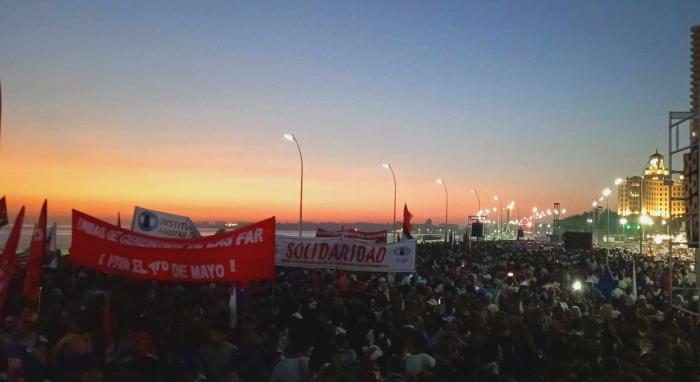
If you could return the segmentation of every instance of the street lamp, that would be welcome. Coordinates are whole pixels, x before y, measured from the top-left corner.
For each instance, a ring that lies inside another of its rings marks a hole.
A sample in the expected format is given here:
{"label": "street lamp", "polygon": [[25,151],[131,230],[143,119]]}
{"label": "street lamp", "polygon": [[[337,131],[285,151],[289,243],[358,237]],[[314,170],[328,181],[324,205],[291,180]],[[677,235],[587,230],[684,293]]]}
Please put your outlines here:
{"label": "street lamp", "polygon": [[[624,236],[626,234],[625,230],[627,222],[628,222],[626,218],[622,217],[624,218],[620,218],[619,222],[622,227],[623,233]],[[626,242],[626,238],[625,236],[625,240]]]}
{"label": "street lamp", "polygon": [[496,196],[493,196],[493,200],[498,202],[499,204],[499,209],[498,228],[498,237],[500,241],[502,238],[502,209],[503,211],[502,203],[498,195],[494,195]]}
{"label": "street lamp", "polygon": [[[515,207],[515,203],[516,202],[512,201],[507,205],[507,215],[508,213],[507,219],[509,223],[509,224],[513,225],[514,224],[511,220],[512,215],[512,211]],[[514,231],[515,235],[515,239],[517,240],[517,227]],[[519,213],[518,216],[519,218]]]}
{"label": "street lamp", "polygon": [[624,181],[622,178],[619,177],[614,180],[614,185],[617,186],[621,185]]}
{"label": "street lamp", "polygon": [[395,174],[393,169],[390,163],[387,162],[382,164],[383,167],[391,172],[394,185],[393,204],[393,213],[392,228],[394,232],[394,237],[396,240],[396,231],[397,233],[396,226],[396,198],[397,190]]}
{"label": "street lamp", "polygon": [[301,165],[300,170],[300,189],[299,210],[299,237],[302,238],[302,228],[303,206],[303,159],[299,144],[297,138],[292,134],[287,133],[282,136],[290,142],[295,143],[298,150]]}
{"label": "street lamp", "polygon": [[448,194],[445,182],[441,179],[437,178],[435,182],[443,186],[445,194],[445,242],[447,242],[447,235],[448,215]]}
{"label": "street lamp", "polygon": [[645,225],[652,226],[653,224],[653,220],[647,215],[642,215],[640,218],[641,231],[640,240],[640,255],[644,254],[643,253],[643,247],[644,231],[644,227]]}
{"label": "street lamp", "polygon": [[606,211],[607,217],[607,231],[606,244],[608,240],[609,242],[610,230],[610,219],[609,200],[609,196],[610,196],[612,192],[610,188],[606,187],[602,192],[602,193],[606,200],[606,207],[607,213]]}
{"label": "street lamp", "polygon": [[478,206],[479,211],[481,211],[480,204],[480,199],[478,193],[476,189],[471,189],[470,192],[475,194],[476,198],[477,198]]}

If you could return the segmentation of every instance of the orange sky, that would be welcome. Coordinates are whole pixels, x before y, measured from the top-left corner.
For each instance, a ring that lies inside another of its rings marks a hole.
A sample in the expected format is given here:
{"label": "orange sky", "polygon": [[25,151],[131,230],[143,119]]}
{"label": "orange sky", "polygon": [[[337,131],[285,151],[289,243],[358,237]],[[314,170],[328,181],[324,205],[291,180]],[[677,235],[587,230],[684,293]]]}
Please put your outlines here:
{"label": "orange sky", "polygon": [[[36,215],[43,198],[48,198],[52,220],[67,221],[72,207],[106,219],[115,219],[118,210],[125,221],[129,220],[134,204],[190,216],[196,220],[256,220],[275,215],[281,221],[297,221],[299,160],[295,147],[279,135],[251,139],[245,143],[220,141],[187,143],[174,141],[151,144],[118,134],[118,126],[101,128],[101,134],[61,134],[54,130],[48,134],[39,134],[34,121],[9,118],[5,128],[1,156],[0,176],[3,180],[2,191],[8,198],[10,212],[14,214],[21,204],[27,205],[29,217]],[[310,221],[356,222],[360,221],[389,222],[392,214],[392,183],[390,174],[379,165],[385,159],[379,155],[372,158],[357,158],[356,162],[334,159],[326,161],[314,152],[305,152],[305,190],[304,219]],[[403,202],[407,201],[418,223],[431,216],[436,223],[444,220],[444,196],[442,188],[434,182],[434,177],[418,175],[424,169],[404,169],[399,162],[394,164],[399,182],[397,216],[400,221]],[[465,223],[468,214],[476,212],[476,198],[469,192],[470,184],[445,176],[450,194],[450,223]],[[483,208],[495,206],[488,189],[482,189]],[[353,151],[340,145],[336,151]]]}

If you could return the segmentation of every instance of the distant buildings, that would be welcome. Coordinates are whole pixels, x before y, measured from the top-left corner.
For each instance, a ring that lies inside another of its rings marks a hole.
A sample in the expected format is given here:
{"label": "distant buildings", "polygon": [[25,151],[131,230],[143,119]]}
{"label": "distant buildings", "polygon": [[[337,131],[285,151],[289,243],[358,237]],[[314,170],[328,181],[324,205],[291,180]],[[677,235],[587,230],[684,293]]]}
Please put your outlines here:
{"label": "distant buildings", "polygon": [[679,216],[685,213],[684,200],[673,200],[669,209],[669,184],[672,184],[670,192],[674,198],[684,198],[684,179],[682,175],[672,180],[670,172],[664,165],[664,156],[657,151],[649,157],[648,167],[644,169],[643,176],[632,176],[622,180],[618,187],[618,214],[624,216],[635,214],[645,214],[658,217],[667,218],[671,216]]}

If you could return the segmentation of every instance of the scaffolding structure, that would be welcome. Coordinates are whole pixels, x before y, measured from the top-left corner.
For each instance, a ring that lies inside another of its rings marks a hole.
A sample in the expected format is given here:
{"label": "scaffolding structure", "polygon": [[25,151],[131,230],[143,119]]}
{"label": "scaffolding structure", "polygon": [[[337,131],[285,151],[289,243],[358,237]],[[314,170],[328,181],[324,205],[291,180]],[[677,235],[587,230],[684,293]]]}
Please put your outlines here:
{"label": "scaffolding structure", "polygon": [[[685,217],[675,217],[669,212],[669,225],[676,219],[685,219],[687,243],[676,242],[671,236],[668,241],[668,268],[669,276],[673,275],[673,250],[675,246],[685,244],[695,249],[695,268],[700,270],[700,261],[699,240],[700,226],[698,226],[698,180],[700,180],[700,164],[698,160],[698,141],[695,126],[699,114],[689,111],[687,112],[669,112],[668,125],[668,146],[669,150],[668,161],[670,176],[667,183],[668,189],[669,207],[673,205],[674,201],[681,200],[685,201]],[[685,176],[685,197],[674,197],[672,192],[673,174]],[[683,154],[683,170],[675,170],[673,156]],[[673,277],[669,277],[671,285],[669,292],[669,300],[673,303]],[[700,296],[700,272],[696,272],[696,289]]]}

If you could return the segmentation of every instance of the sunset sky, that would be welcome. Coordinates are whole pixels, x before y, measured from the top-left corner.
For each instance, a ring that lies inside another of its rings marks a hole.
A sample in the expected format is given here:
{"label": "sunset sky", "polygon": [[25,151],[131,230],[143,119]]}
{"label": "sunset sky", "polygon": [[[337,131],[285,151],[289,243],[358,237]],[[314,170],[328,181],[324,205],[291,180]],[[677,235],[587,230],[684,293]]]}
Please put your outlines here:
{"label": "sunset sky", "polygon": [[305,159],[305,221],[391,221],[393,184],[390,175],[380,164],[389,160],[397,174],[399,207],[406,201],[418,221],[444,219],[444,193],[434,179],[444,178],[450,194],[450,223],[462,223],[477,210],[471,187],[479,191],[483,207],[494,207],[494,194],[516,202],[523,214],[534,206],[549,208],[558,201],[572,213],[588,209],[593,198],[616,177],[638,174],[651,151],[667,152],[666,129],[668,111],[689,108],[689,33],[691,25],[700,23],[700,1],[380,1],[254,2],[132,1],[90,2],[7,1],[0,3],[0,74],[3,114],[0,153],[0,195],[7,195],[12,220],[20,205],[26,203],[30,219],[37,215],[42,198],[48,198],[50,220],[67,220],[71,207],[110,220],[119,212],[128,220],[135,204],[187,215],[196,220],[256,220],[275,215],[282,222],[298,219],[299,163],[296,147],[282,138],[283,132],[297,135]]}

